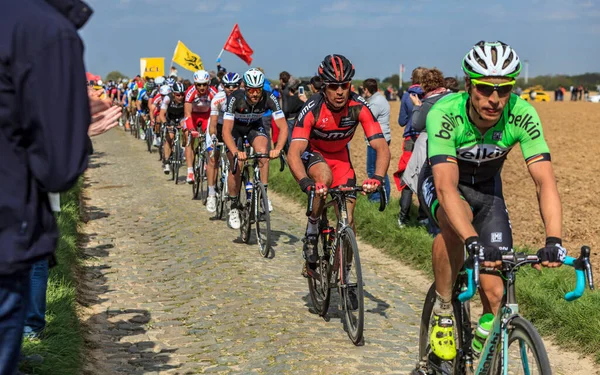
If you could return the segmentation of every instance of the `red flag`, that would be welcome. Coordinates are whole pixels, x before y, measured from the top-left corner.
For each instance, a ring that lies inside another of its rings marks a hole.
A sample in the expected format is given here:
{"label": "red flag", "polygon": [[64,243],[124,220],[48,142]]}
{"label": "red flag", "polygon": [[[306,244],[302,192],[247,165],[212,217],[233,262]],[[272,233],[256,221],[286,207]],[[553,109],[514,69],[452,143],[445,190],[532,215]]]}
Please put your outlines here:
{"label": "red flag", "polygon": [[236,23],[230,35],[223,48],[223,49],[236,55],[246,62],[249,66],[251,64],[253,51],[244,39],[240,31],[237,23]]}

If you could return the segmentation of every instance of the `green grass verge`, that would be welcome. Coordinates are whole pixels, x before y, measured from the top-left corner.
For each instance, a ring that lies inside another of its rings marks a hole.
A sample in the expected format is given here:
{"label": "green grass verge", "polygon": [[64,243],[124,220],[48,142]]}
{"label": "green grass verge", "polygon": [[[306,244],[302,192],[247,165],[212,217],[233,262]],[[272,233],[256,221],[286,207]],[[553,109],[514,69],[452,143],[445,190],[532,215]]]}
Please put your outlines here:
{"label": "green grass verge", "polygon": [[[563,347],[582,353],[594,355],[596,362],[600,363],[600,298],[600,294],[587,290],[583,297],[574,302],[566,302],[563,297],[566,292],[574,288],[575,282],[574,270],[565,266],[557,270],[544,269],[541,273],[525,266],[518,274],[517,295],[523,315],[534,323],[543,335],[552,336]],[[378,211],[378,204],[369,203],[364,197],[359,197],[355,214],[355,221],[358,233],[363,241],[381,249],[386,253],[417,269],[424,271],[432,278],[431,263],[431,251],[432,239],[423,228],[409,226],[399,231],[397,224],[397,218],[399,203],[397,199],[392,199],[387,209],[382,213]],[[307,197],[301,191],[289,171],[279,172],[279,162],[275,161],[270,169],[269,188],[279,193],[290,197],[303,206],[307,204]],[[579,250],[571,249],[571,255],[578,256]]]}
{"label": "green grass verge", "polygon": [[27,362],[22,363],[21,370],[30,374],[79,374],[82,362],[81,353],[83,345],[83,339],[79,320],[76,311],[76,286],[74,269],[80,262],[80,251],[78,245],[78,227],[81,221],[80,215],[79,196],[82,185],[81,179],[76,186],[66,193],[61,194],[61,211],[58,215],[57,220],[60,233],[56,254],[58,265],[50,270],[47,294],[46,328],[42,339],[25,340],[23,346],[23,354],[29,356],[35,354],[43,356],[42,364]]}

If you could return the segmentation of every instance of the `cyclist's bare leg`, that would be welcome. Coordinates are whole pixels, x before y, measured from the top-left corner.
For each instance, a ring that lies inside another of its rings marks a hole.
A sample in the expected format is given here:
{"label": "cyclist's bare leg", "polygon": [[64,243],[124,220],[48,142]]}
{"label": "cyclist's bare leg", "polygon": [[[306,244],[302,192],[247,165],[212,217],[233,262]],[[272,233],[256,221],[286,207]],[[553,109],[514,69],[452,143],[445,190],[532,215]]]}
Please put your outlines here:
{"label": "cyclist's bare leg", "polygon": [[[252,145],[256,153],[260,153],[264,154],[268,153],[268,138],[263,136],[258,136],[253,140]],[[259,159],[260,177],[261,181],[264,185],[268,185],[269,163],[269,159]]]}
{"label": "cyclist's bare leg", "polygon": [[219,160],[220,151],[213,145],[214,154],[213,157],[209,157],[208,161],[207,170],[207,176],[208,186],[215,186],[216,184],[217,175],[216,171],[217,167],[217,160]]}
{"label": "cyclist's bare leg", "polygon": [[172,147],[174,134],[168,131],[167,131],[165,135],[165,138],[166,142],[164,142],[164,158],[165,162],[170,158],[172,150]]}
{"label": "cyclist's bare leg", "polygon": [[233,170],[234,156],[231,152],[227,152],[227,156],[231,165],[228,177],[229,196],[234,197],[239,196],[241,182],[241,178],[243,163],[238,161],[238,167],[235,175],[232,174]]}
{"label": "cyclist's bare leg", "polygon": [[495,316],[500,307],[504,292],[504,286],[502,280],[498,274],[482,274],[480,276],[480,295],[483,307],[483,313],[493,313]]}
{"label": "cyclist's bare leg", "polygon": [[346,205],[348,216],[348,221],[349,225],[353,230],[356,235],[356,230],[354,220],[354,210],[356,203],[356,199],[351,198],[347,198],[349,199],[346,199]]}
{"label": "cyclist's bare leg", "polygon": [[182,141],[185,145],[185,149],[186,163],[188,168],[193,168],[193,160],[194,154],[192,146],[194,144],[194,140],[192,137],[191,143],[190,141],[188,145],[188,137],[190,133],[190,131],[184,128],[183,131],[183,137]]}
{"label": "cyclist's bare leg", "polygon": [[[447,216],[442,207],[440,206],[437,211],[437,218],[441,231],[435,238],[433,242],[432,261],[437,293],[446,301],[450,301],[452,297],[452,289],[458,273],[464,262],[464,245],[450,224]],[[470,208],[465,201],[463,207],[472,221],[472,213]]]}
{"label": "cyclist's bare leg", "polygon": [[[313,165],[308,169],[307,173],[310,178],[316,183],[320,183],[325,184],[329,188],[333,181],[333,177],[332,172],[328,165],[324,162],[320,162]],[[313,203],[313,210],[310,216],[315,219],[320,217],[325,202],[325,198],[315,196]]]}

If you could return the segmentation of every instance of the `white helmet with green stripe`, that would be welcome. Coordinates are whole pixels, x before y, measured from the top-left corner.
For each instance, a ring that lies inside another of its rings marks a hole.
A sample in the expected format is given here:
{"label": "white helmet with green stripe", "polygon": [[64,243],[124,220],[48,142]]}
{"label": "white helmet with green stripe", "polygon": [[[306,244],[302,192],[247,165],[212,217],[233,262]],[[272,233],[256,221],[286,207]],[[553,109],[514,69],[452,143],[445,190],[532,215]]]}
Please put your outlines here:
{"label": "white helmet with green stripe", "polygon": [[508,45],[500,41],[494,42],[490,42],[480,41],[467,53],[463,60],[462,65],[464,71],[470,78],[493,77],[503,77],[516,78],[520,73],[522,66],[518,56],[514,50]]}

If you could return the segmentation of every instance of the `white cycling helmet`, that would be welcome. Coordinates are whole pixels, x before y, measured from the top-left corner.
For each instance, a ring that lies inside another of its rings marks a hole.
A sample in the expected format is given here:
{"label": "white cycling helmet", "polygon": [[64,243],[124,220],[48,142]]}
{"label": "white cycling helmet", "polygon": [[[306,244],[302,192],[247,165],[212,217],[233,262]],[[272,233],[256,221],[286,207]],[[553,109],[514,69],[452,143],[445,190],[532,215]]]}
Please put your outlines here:
{"label": "white cycling helmet", "polygon": [[210,80],[210,75],[207,71],[203,70],[197,70],[193,75],[194,84],[195,83],[208,83]]}
{"label": "white cycling helmet", "polygon": [[175,85],[176,80],[174,78],[170,77],[166,79],[165,83],[172,87],[173,85],[174,83]]}
{"label": "white cycling helmet", "polygon": [[155,83],[159,86],[162,86],[165,82],[165,78],[162,76],[160,76],[155,79]]}
{"label": "white cycling helmet", "polygon": [[123,78],[122,80],[122,84],[123,83],[127,84],[129,81],[127,78]]}
{"label": "white cycling helmet", "polygon": [[493,77],[506,77],[515,78],[519,75],[522,66],[518,56],[510,46],[500,41],[494,42],[490,42],[480,41],[467,53],[463,60],[462,65],[463,70],[470,78]]}
{"label": "white cycling helmet", "polygon": [[255,68],[251,68],[244,73],[243,77],[246,87],[251,88],[262,88],[264,85],[264,74],[259,70]]}
{"label": "white cycling helmet", "polygon": [[164,96],[169,95],[172,91],[171,87],[168,85],[167,84],[160,86],[160,87],[159,91],[160,95]]}

